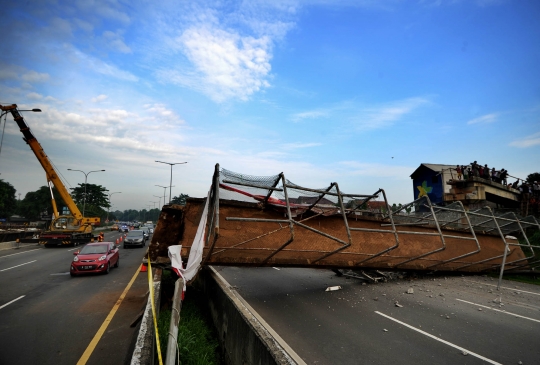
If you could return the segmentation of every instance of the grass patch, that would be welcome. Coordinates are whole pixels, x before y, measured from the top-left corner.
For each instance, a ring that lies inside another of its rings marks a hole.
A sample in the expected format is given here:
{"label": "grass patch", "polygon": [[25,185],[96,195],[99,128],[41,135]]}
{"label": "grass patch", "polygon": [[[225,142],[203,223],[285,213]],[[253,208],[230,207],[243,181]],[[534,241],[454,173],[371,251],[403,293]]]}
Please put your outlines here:
{"label": "grass patch", "polygon": [[[178,335],[178,345],[180,356],[180,364],[185,365],[221,365],[222,363],[219,353],[219,344],[209,317],[204,295],[193,288],[189,287],[186,294],[180,313],[181,317]],[[167,342],[171,313],[171,308],[162,308],[158,320],[158,327],[160,338],[160,342],[163,360],[166,353]],[[165,275],[162,279],[162,290],[166,287],[170,287],[171,283],[174,291],[174,277]],[[165,305],[167,307],[167,299],[164,297]],[[163,293],[169,292],[168,288]]]}

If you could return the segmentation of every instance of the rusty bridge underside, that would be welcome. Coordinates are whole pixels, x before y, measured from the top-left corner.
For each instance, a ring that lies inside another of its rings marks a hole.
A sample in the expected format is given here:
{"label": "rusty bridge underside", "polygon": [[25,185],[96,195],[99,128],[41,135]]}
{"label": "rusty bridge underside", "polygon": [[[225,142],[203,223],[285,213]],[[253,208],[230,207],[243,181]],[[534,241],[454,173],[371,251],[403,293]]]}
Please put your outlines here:
{"label": "rusty bridge underside", "polygon": [[[182,257],[187,258],[200,223],[206,226],[202,264],[245,266],[275,266],[397,270],[430,270],[472,272],[499,270],[526,270],[538,262],[534,248],[527,239],[527,231],[538,230],[540,226],[534,217],[518,217],[513,213],[497,214],[488,207],[474,211],[466,211],[461,203],[457,202],[444,207],[432,205],[427,195],[411,203],[392,210],[382,189],[369,195],[343,193],[336,182],[323,189],[314,189],[298,186],[287,180],[283,174],[264,177],[246,176],[222,169],[217,164],[208,199],[189,199],[185,207],[172,205],[164,207],[149,251],[152,260],[167,256],[167,246],[182,244]],[[368,201],[382,201],[381,209],[374,211],[368,208]]]}

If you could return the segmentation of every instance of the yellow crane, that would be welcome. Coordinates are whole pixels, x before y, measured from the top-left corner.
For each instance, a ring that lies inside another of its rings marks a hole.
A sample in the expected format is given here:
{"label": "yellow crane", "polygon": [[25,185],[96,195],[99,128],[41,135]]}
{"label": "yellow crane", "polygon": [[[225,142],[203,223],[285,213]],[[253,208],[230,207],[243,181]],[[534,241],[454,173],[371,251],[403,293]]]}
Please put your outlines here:
{"label": "yellow crane", "polygon": [[[48,185],[51,191],[51,195],[53,211],[53,217],[49,229],[41,233],[39,243],[46,246],[59,245],[75,245],[87,243],[93,240],[92,226],[100,223],[100,217],[83,217],[83,216],[49,160],[41,145],[35,137],[19,112],[16,104],[4,106],[0,105],[1,111],[11,113],[20,130],[23,135],[23,140],[28,144],[45,171]],[[52,191],[52,186],[55,187],[70,211],[71,215],[59,215]]]}

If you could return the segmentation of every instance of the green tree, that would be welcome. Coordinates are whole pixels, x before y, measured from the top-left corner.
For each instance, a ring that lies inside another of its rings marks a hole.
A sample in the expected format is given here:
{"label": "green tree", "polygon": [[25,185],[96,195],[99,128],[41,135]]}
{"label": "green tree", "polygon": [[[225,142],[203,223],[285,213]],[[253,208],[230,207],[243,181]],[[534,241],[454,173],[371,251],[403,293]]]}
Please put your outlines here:
{"label": "green tree", "polygon": [[17,202],[15,194],[16,190],[11,184],[0,179],[0,218],[5,218],[7,219],[16,212],[17,206]]}
{"label": "green tree", "polygon": [[[87,212],[94,212],[98,216],[105,209],[110,207],[106,188],[100,185],[90,184],[86,184],[86,202],[84,198],[85,194],[85,184],[83,183],[77,187],[73,188],[71,195],[73,199],[78,206],[82,213],[82,209],[85,204],[85,216],[90,216]],[[105,213],[106,216],[106,210]]]}
{"label": "green tree", "polygon": [[[36,191],[28,192],[23,200],[19,203],[19,214],[31,220],[41,220],[41,213],[49,215],[53,213],[50,190],[48,186],[42,186]],[[53,188],[53,193],[59,213],[61,214],[66,205],[55,188]]]}
{"label": "green tree", "polygon": [[540,180],[540,173],[536,172],[534,173],[532,173],[527,176],[527,180],[526,180],[528,184],[531,184],[535,181],[539,182]]}
{"label": "green tree", "polygon": [[186,204],[187,198],[189,198],[190,197],[186,194],[181,194],[178,196],[174,196],[171,201],[171,204],[175,204],[183,206],[187,205]]}

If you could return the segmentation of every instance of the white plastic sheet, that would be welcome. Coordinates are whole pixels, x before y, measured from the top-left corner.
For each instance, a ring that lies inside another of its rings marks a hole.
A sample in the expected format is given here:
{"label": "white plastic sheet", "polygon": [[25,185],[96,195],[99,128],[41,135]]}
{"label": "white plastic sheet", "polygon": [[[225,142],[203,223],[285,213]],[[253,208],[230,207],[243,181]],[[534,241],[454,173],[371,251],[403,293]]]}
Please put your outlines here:
{"label": "white plastic sheet", "polygon": [[175,272],[184,279],[184,291],[186,281],[193,279],[200,267],[205,242],[207,217],[209,201],[209,196],[207,196],[203,213],[193,242],[191,248],[187,263],[185,268],[183,268],[181,256],[181,245],[173,245],[168,247],[168,255],[171,261],[171,264]]}

